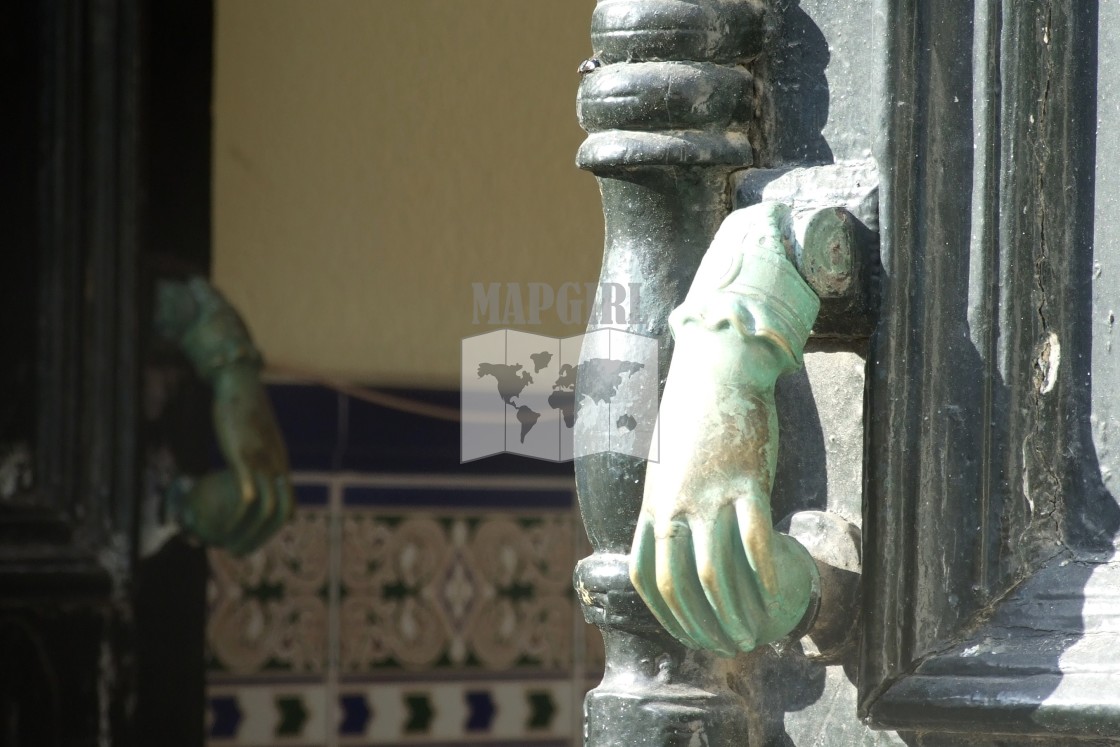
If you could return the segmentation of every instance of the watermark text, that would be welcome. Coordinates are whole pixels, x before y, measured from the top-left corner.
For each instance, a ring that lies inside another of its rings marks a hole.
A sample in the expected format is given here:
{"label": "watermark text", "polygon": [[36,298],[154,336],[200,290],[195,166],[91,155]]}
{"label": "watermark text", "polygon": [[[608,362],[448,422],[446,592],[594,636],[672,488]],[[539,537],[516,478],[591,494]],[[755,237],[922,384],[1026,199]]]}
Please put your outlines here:
{"label": "watermark text", "polygon": [[601,324],[638,326],[646,323],[641,314],[641,284],[608,282],[596,283],[565,282],[557,287],[547,283],[535,282],[483,283],[472,283],[472,320],[475,325],[483,324],[510,327],[542,324],[545,316],[552,314],[560,323],[568,325],[585,324],[590,321]]}

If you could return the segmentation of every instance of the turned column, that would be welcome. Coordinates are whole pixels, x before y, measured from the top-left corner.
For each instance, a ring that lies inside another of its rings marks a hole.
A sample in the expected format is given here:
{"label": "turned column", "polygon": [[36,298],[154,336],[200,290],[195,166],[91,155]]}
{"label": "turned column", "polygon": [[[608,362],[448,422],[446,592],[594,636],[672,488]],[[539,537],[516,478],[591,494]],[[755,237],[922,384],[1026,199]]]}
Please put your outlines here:
{"label": "turned column", "polygon": [[[741,64],[761,52],[764,20],[760,4],[746,0],[599,0],[593,16],[592,37],[596,58],[584,64],[578,102],[580,123],[590,135],[578,152],[577,163],[597,176],[603,198],[606,240],[600,284],[639,285],[638,303],[625,322],[613,320],[610,327],[659,338],[658,398],[667,375],[672,349],[666,317],[684,299],[702,256],[730,207],[729,174],[753,163],[747,130],[754,107],[754,82]],[[710,746],[747,743],[746,715],[741,699],[726,688],[726,663],[708,654],[685,649],[664,632],[637,595],[628,577],[627,559],[644,490],[645,460],[613,452],[576,457],[575,472],[582,515],[594,553],[577,564],[574,581],[587,620],[601,628],[606,648],[606,675],[585,701],[585,743],[592,747],[690,744],[699,735]],[[576,419],[576,444],[602,438],[594,423]],[[612,342],[611,358],[626,358],[626,336]],[[577,398],[597,385],[582,375],[576,385]],[[603,327],[594,312],[588,331]]]}

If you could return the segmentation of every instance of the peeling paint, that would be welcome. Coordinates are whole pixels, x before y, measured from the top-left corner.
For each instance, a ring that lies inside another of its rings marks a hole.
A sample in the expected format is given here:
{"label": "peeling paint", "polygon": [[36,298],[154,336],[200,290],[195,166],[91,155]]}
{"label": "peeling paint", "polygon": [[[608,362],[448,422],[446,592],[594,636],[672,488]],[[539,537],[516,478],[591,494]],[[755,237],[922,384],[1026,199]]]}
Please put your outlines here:
{"label": "peeling paint", "polygon": [[1037,361],[1042,381],[1040,388],[1040,394],[1046,394],[1053,390],[1056,385],[1061,356],[1061,351],[1059,338],[1055,333],[1051,332]]}

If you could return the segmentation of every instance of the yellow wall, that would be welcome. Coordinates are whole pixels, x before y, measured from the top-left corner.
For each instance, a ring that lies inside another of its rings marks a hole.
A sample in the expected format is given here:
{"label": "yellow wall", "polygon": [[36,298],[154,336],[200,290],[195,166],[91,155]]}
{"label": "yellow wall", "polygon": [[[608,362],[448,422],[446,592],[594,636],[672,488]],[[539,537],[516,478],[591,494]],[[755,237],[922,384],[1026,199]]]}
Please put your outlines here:
{"label": "yellow wall", "polygon": [[[576,67],[589,53],[590,0],[217,0],[214,115],[214,281],[242,311],[270,363],[319,370],[369,384],[458,387],[460,339],[496,328],[472,323],[472,282],[595,281],[602,248],[601,210],[593,177],[573,166],[574,153],[584,136],[575,120]],[[582,325],[566,326],[555,322],[530,330],[553,335],[576,334]]]}

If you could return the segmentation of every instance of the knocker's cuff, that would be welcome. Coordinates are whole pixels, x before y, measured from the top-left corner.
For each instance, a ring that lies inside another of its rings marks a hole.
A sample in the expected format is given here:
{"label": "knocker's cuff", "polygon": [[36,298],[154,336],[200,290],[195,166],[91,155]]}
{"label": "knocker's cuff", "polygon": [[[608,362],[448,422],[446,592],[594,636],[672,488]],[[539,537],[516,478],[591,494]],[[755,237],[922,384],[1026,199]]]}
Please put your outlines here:
{"label": "knocker's cuff", "polygon": [[180,343],[199,376],[210,382],[220,369],[233,364],[245,364],[259,369],[263,364],[262,357],[254,345],[246,326],[234,308],[207,282],[200,278],[193,278],[185,284],[198,310],[197,315],[181,336]]}
{"label": "knocker's cuff", "polygon": [[716,330],[728,325],[743,338],[760,337],[768,339],[787,354],[792,370],[802,366],[802,352],[809,337],[821,302],[789,261],[779,255],[760,253],[749,258],[750,272],[741,274],[724,287],[704,293],[690,293],[686,301],[670,315],[670,325],[675,336],[679,336],[683,327],[689,324],[699,324],[707,329]]}

